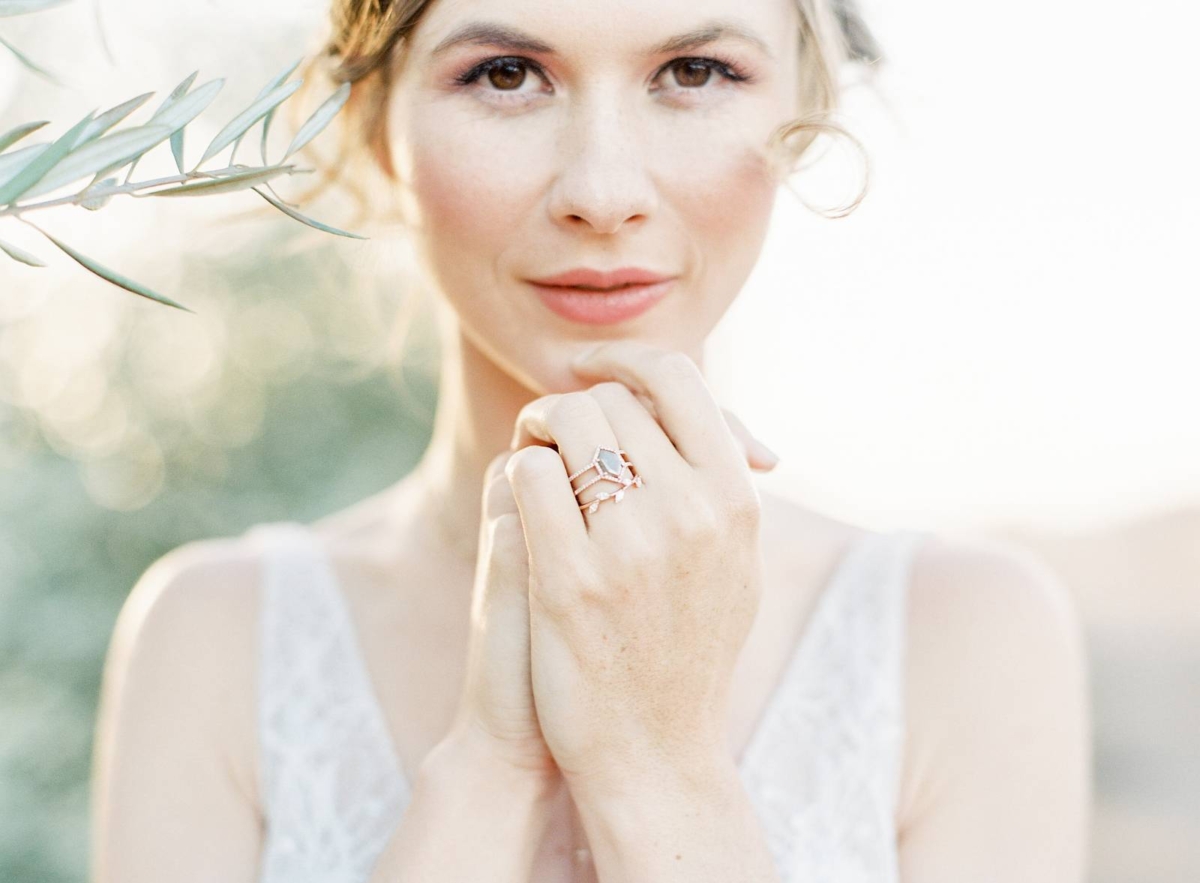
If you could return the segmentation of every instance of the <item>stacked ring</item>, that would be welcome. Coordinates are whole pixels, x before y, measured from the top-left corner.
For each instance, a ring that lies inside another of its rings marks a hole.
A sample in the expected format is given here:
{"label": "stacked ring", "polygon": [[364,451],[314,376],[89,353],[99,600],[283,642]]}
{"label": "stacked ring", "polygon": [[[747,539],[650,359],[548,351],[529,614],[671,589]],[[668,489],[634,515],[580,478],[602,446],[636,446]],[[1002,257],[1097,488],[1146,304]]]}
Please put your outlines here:
{"label": "stacked ring", "polygon": [[569,476],[568,480],[572,482],[592,469],[596,470],[597,475],[574,490],[577,501],[581,493],[595,484],[606,481],[620,486],[614,491],[601,493],[594,499],[580,504],[579,508],[590,513],[596,512],[602,502],[611,499],[618,503],[622,500],[627,489],[642,486],[644,480],[636,472],[634,466],[624,458],[625,451],[598,446],[592,459],[586,466]]}

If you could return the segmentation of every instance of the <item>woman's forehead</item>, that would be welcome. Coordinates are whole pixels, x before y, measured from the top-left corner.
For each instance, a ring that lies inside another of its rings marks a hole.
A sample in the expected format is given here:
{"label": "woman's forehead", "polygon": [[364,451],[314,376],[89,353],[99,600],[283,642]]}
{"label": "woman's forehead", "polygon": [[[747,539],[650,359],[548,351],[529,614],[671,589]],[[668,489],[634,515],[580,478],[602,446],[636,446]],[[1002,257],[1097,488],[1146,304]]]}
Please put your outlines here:
{"label": "woman's forehead", "polygon": [[653,0],[652,4],[643,0],[439,0],[432,5],[414,35],[408,50],[437,57],[467,46],[486,46],[547,56],[580,54],[601,51],[650,56],[683,51],[720,42],[736,43],[770,57],[795,44],[794,34],[799,23],[795,0]]}

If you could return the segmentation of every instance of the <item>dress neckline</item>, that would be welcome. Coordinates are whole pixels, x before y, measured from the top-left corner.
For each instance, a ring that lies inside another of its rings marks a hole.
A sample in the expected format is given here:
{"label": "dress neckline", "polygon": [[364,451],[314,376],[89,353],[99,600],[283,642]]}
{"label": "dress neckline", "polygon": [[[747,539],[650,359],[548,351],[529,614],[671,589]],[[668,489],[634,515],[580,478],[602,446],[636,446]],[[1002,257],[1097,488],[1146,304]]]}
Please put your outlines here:
{"label": "dress neckline", "polygon": [[[782,722],[782,716],[795,684],[811,669],[809,648],[816,644],[817,636],[825,627],[839,598],[845,593],[847,583],[852,582],[856,563],[874,543],[891,535],[866,529],[862,534],[848,541],[840,554],[831,574],[824,584],[776,683],[769,694],[740,757],[736,761],[736,768],[742,776],[755,772],[764,752],[774,741],[771,736]],[[413,783],[405,770],[366,659],[347,599],[340,585],[330,557],[324,545],[309,525],[294,521],[285,523],[302,533],[325,577],[325,582],[338,609],[359,687],[367,699],[374,728],[382,735],[389,761],[397,776],[403,793],[412,794]]]}

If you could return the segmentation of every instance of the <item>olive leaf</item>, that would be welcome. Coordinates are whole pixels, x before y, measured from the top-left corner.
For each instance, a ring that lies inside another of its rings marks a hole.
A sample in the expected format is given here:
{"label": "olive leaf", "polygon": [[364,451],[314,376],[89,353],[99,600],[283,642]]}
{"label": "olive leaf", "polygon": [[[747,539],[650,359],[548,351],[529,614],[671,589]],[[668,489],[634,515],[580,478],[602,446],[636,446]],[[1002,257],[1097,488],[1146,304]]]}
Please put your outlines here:
{"label": "olive leaf", "polygon": [[[299,66],[303,59],[303,56],[289,65],[266,84],[255,97],[256,102],[263,98],[283,84]],[[268,164],[265,154],[266,148],[266,139],[276,108],[272,108],[263,118],[263,137],[262,148],[264,165]],[[236,139],[231,155],[231,165],[235,161],[237,150],[251,126]]]}
{"label": "olive leaf", "polygon": [[324,130],[329,123],[347,102],[351,92],[351,83],[344,83],[339,89],[318,108],[299,130],[293,139],[283,158],[283,162],[303,147]]}
{"label": "olive leaf", "polygon": [[17,60],[20,63],[30,71],[59,86],[63,86],[62,81],[54,74],[37,64],[6,40],[0,36],[0,45],[4,46]]}
{"label": "olive leaf", "polygon": [[48,124],[49,121],[37,121],[20,125],[0,136],[0,154],[25,137]]}
{"label": "olive leaf", "polygon": [[42,11],[70,2],[70,0],[0,0],[0,17],[5,17]]}
{"label": "olive leaf", "polygon": [[15,260],[33,267],[44,267],[47,265],[34,256],[0,239],[0,251],[3,251]]}
{"label": "olive leaf", "polygon": [[347,232],[324,224],[302,214],[284,202],[254,187],[254,191],[264,198],[268,202],[290,217],[313,228],[332,234],[360,240],[367,240],[367,237]]}
{"label": "olive leaf", "polygon": [[168,138],[171,134],[171,128],[164,125],[148,125],[115,132],[77,148],[60,162],[35,185],[22,194],[22,198],[32,198],[54,190],[101,170],[119,168]]}
{"label": "olive leaf", "polygon": [[159,190],[145,194],[134,194],[140,197],[209,195],[248,189],[258,184],[287,173],[295,169],[294,165],[280,165],[266,168],[238,172],[213,179]]}
{"label": "olive leaf", "polygon": [[[102,189],[100,192],[95,192],[90,195],[85,194],[79,203],[82,208],[91,211],[96,211],[108,204],[114,194],[111,190]],[[105,178],[99,185],[100,188],[110,188],[117,184],[117,178]]]}
{"label": "olive leaf", "polygon": [[[152,118],[156,118],[185,95],[198,75],[199,70],[193,72],[175,87],[166,99],[162,102]],[[182,129],[173,133],[170,140],[173,154],[179,173],[184,174],[183,146],[184,142],[184,133]],[[132,175],[133,168],[131,166],[130,175]]]}
{"label": "olive leaf", "polygon": [[149,92],[131,99],[106,111],[96,118],[92,122],[84,131],[78,143],[81,145],[102,135],[120,122],[149,99],[155,93]]}
{"label": "olive leaf", "polygon": [[36,183],[51,169],[74,148],[80,136],[92,120],[95,112],[91,111],[87,116],[50,145],[16,175],[0,188],[0,207],[12,203]]}
{"label": "olive leaf", "polygon": [[[198,72],[193,72],[173,89],[145,124],[119,129],[115,127],[148,101],[154,93],[141,94],[98,114],[95,109],[54,141],[14,146],[47,124],[43,121],[25,123],[0,134],[0,219],[9,216],[28,223],[81,266],[112,284],[149,299],[185,310],[181,305],[95,261],[28,221],[25,213],[70,204],[92,211],[103,209],[114,195],[147,196],[206,196],[252,189],[276,208],[300,223],[331,234],[360,240],[367,237],[343,231],[308,217],[273,193],[269,181],[280,176],[312,172],[284,162],[256,167],[230,163],[227,168],[202,171],[199,167],[232,143],[235,147],[258,121],[263,121],[263,154],[275,110],[301,87],[303,80],[286,82],[303,61],[301,57],[271,79],[251,104],[218,132],[194,169],[184,172],[183,139],[186,126],[209,107],[224,85],[224,79],[215,79],[193,89]],[[293,138],[285,160],[321,133],[349,99],[350,86],[346,83],[320,105]],[[168,139],[180,174],[132,183],[132,177],[139,160],[157,145]],[[38,258],[6,242],[0,248],[7,257],[32,266],[46,266]],[[77,193],[36,202],[31,200],[92,176],[90,182]],[[109,174],[128,166],[123,184]]]}
{"label": "olive leaf", "polygon": [[217,154],[295,92],[303,84],[301,79],[279,87],[257,100],[225,126],[213,139],[196,168]]}
{"label": "olive leaf", "polygon": [[26,219],[21,219],[39,232],[75,261],[96,275],[115,285],[140,296],[189,312],[195,312],[188,308],[106,267],[94,260],[82,254]]}
{"label": "olive leaf", "polygon": [[0,187],[7,183],[26,166],[36,159],[38,155],[42,153],[50,146],[44,142],[25,147],[7,154],[0,155]]}

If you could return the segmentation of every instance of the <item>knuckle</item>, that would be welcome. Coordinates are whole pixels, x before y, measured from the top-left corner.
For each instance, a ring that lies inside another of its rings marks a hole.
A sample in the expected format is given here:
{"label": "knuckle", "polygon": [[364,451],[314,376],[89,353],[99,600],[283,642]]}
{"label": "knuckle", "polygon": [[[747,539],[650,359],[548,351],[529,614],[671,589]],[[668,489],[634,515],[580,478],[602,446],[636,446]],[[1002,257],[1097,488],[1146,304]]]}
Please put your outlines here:
{"label": "knuckle", "polygon": [[658,356],[656,360],[656,369],[661,376],[669,380],[678,380],[689,379],[695,376],[699,369],[689,356],[682,352],[673,350],[665,352]]}
{"label": "knuckle", "polygon": [[760,499],[754,487],[750,487],[731,494],[727,507],[730,521],[736,526],[746,528],[757,528],[761,521],[762,508]]}
{"label": "knuckle", "polygon": [[539,444],[522,448],[513,453],[507,464],[507,475],[512,485],[523,485],[542,480],[545,476],[553,474],[550,470],[562,471],[561,457],[554,451]]}
{"label": "knuckle", "polygon": [[593,421],[599,410],[599,404],[590,394],[582,392],[563,393],[550,405],[547,411],[547,420],[553,426],[570,426]]}
{"label": "knuckle", "polygon": [[599,403],[620,404],[628,402],[633,396],[632,392],[622,383],[615,381],[605,381],[591,386],[588,393]]}

